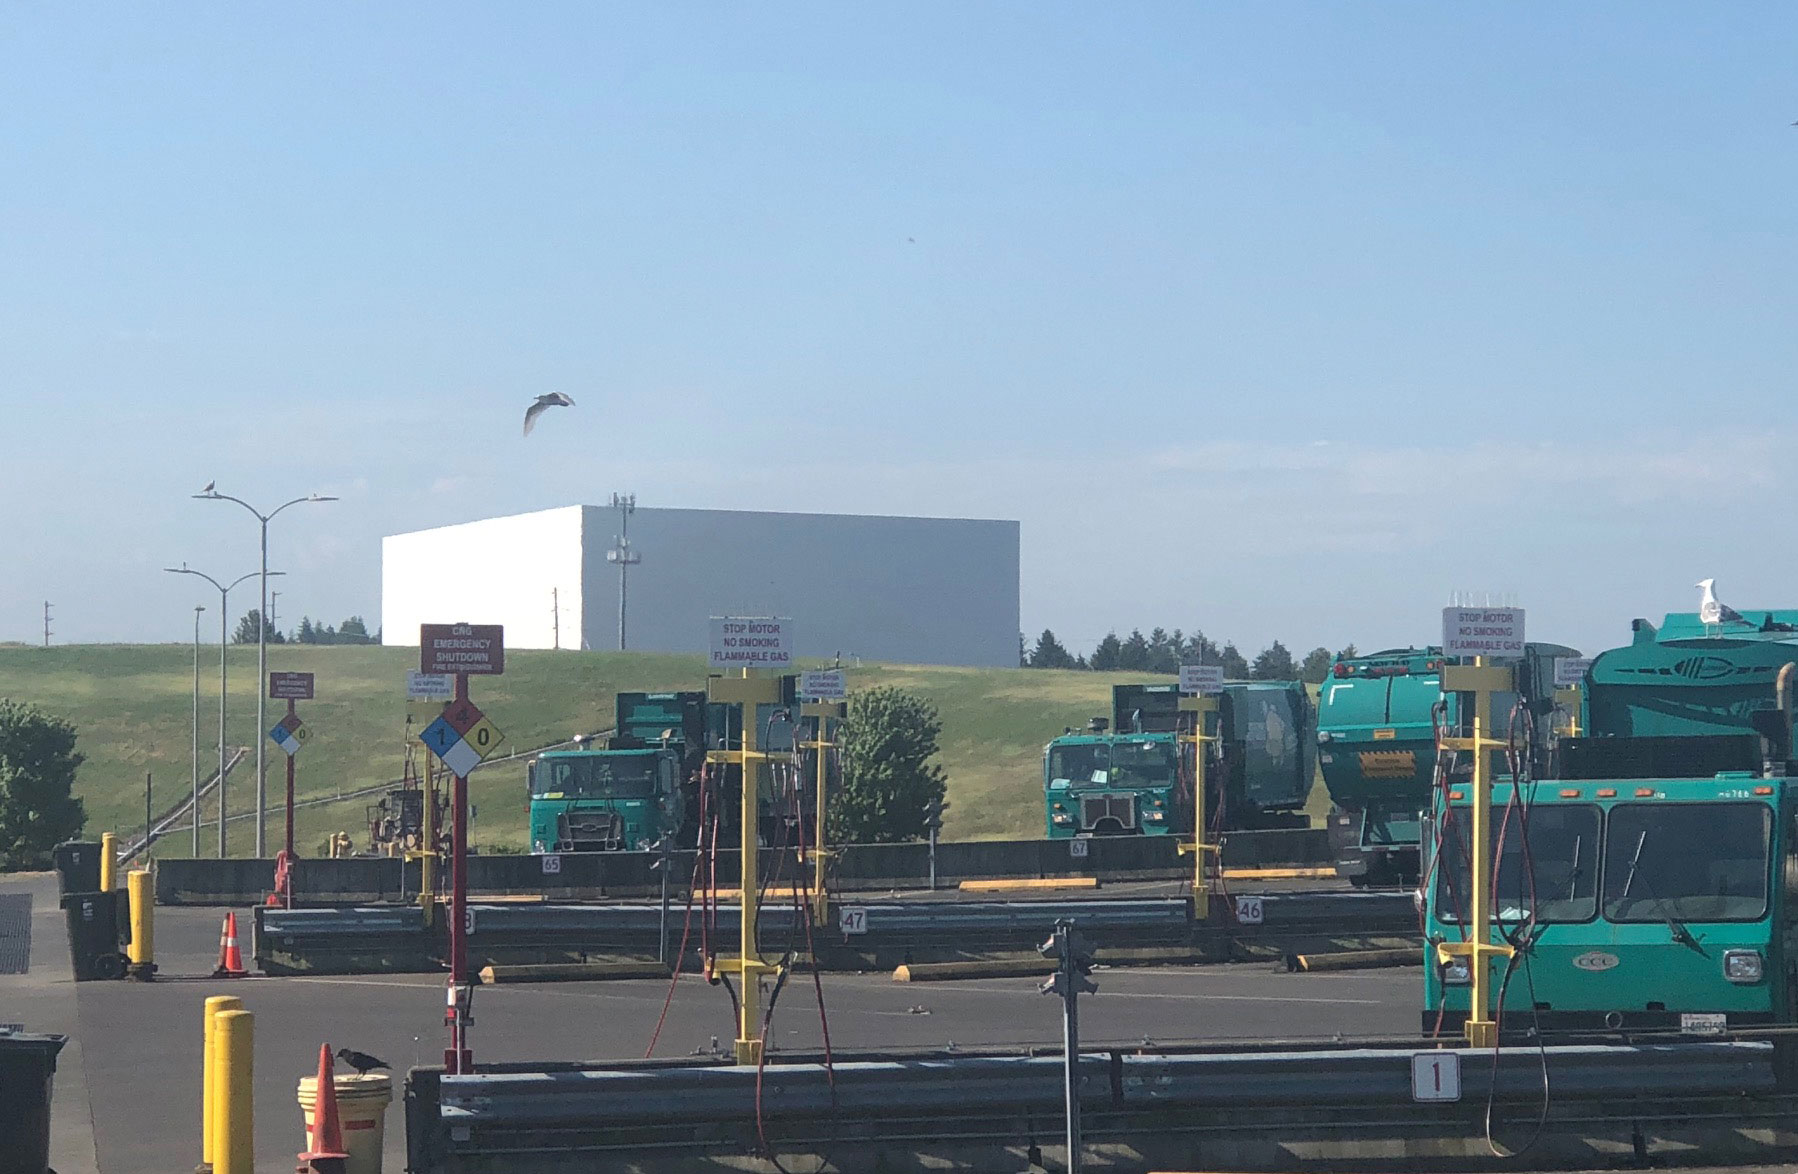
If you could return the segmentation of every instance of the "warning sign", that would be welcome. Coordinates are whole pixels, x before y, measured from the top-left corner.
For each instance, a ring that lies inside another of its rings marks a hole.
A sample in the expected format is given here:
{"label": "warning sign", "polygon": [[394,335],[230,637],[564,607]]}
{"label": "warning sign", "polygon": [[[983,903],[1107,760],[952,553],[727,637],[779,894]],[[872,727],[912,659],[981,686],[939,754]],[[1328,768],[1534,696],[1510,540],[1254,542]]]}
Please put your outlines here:
{"label": "warning sign", "polygon": [[504,672],[503,625],[439,624],[421,624],[420,672],[427,674],[475,674],[498,675]]}
{"label": "warning sign", "polygon": [[712,617],[710,621],[710,667],[721,669],[764,668],[785,668],[792,662],[792,619],[775,617]]}
{"label": "warning sign", "polygon": [[1525,654],[1525,611],[1521,608],[1474,608],[1450,607],[1443,610],[1443,651],[1447,657],[1482,656],[1517,658]]}

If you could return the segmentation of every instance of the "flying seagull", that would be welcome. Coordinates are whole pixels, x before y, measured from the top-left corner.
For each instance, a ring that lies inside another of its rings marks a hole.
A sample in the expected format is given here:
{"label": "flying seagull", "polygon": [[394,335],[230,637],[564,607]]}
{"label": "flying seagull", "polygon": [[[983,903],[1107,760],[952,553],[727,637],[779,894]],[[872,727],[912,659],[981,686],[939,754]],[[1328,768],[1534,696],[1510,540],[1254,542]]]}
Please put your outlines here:
{"label": "flying seagull", "polygon": [[387,1063],[370,1055],[347,1048],[340,1048],[336,1054],[337,1058],[355,1070],[360,1074],[365,1075],[372,1070],[379,1068],[385,1069],[390,1067]]}
{"label": "flying seagull", "polygon": [[530,435],[539,416],[552,406],[574,406],[575,402],[570,396],[559,392],[552,392],[537,397],[527,409],[524,417],[523,432],[525,436]]}
{"label": "flying seagull", "polygon": [[1710,577],[1695,584],[1702,591],[1698,614],[1701,622],[1708,625],[1735,622],[1742,622],[1742,616],[1734,609],[1718,600],[1713,591],[1715,580]]}

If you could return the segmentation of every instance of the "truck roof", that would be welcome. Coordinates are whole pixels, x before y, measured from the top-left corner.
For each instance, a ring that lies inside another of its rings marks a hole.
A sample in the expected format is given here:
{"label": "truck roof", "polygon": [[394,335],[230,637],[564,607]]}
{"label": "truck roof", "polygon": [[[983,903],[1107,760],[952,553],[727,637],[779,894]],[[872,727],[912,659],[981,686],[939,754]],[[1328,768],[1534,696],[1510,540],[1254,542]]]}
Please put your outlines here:
{"label": "truck roof", "polygon": [[1666,614],[1659,630],[1642,620],[1634,621],[1639,641],[1644,633],[1657,642],[1720,637],[1756,641],[1798,641],[1798,609],[1756,609],[1737,609],[1742,620],[1718,625],[1707,625],[1701,622],[1697,612],[1671,612]]}

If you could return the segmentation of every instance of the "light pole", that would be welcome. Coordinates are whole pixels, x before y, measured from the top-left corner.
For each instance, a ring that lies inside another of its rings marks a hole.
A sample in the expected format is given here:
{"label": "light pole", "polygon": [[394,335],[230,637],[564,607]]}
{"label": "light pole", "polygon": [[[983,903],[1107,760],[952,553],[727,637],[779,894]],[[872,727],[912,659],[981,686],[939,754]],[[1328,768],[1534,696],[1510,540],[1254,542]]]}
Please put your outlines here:
{"label": "light pole", "polygon": [[267,675],[268,591],[268,522],[288,507],[301,503],[336,501],[336,497],[313,494],[293,499],[264,514],[240,498],[219,493],[210,482],[206,489],[194,495],[196,499],[230,501],[242,506],[258,519],[260,527],[260,601],[258,611],[258,663],[256,769],[256,828],[255,845],[257,858],[265,857],[266,815],[266,775],[265,752]]}
{"label": "light pole", "polygon": [[[228,595],[230,590],[254,576],[256,572],[246,573],[226,585],[202,572],[188,568],[184,565],[179,568],[164,568],[167,573],[193,575],[204,579],[220,592],[220,650],[219,673],[220,685],[217,788],[219,813],[218,852],[220,860],[226,857],[226,831],[227,821],[225,776],[227,735],[226,730],[227,697]],[[282,572],[271,572],[278,575]]]}
{"label": "light pole", "polygon": [[192,856],[197,859],[200,855],[200,803],[199,732],[200,676],[199,660],[200,650],[200,621],[205,605],[195,605],[194,610],[192,736],[191,760],[192,768]]}

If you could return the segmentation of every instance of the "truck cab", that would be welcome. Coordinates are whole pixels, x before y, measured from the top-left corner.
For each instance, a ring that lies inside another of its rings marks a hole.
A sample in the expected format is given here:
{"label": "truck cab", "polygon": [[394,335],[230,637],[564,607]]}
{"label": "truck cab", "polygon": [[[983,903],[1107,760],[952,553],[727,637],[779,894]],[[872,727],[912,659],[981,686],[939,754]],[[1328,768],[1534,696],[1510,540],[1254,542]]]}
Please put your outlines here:
{"label": "truck cab", "polygon": [[1181,804],[1180,750],[1173,733],[1108,734],[1097,728],[1092,733],[1059,737],[1045,749],[1044,780],[1048,838],[1069,838],[1079,835],[1155,835],[1191,830],[1191,806]]}
{"label": "truck cab", "polygon": [[679,782],[682,756],[678,750],[658,748],[545,751],[528,768],[531,805],[530,834],[534,853],[592,852],[643,849],[653,846],[665,832],[680,827],[687,816]]}
{"label": "truck cab", "polygon": [[[1792,755],[1793,688],[1798,668],[1798,612],[1752,613],[1737,631],[1676,613],[1659,629],[1638,619],[1632,643],[1594,657],[1580,689],[1578,733],[1556,739],[1544,780],[1500,780],[1493,789],[1491,817],[1497,898],[1492,942],[1514,946],[1514,958],[1492,963],[1500,1036],[1524,1030],[1715,1034],[1741,1027],[1798,1022],[1798,919],[1785,878],[1798,853],[1792,837],[1798,810]],[[1425,1031],[1454,1030],[1470,1015],[1466,958],[1443,959],[1434,946],[1468,937],[1470,787],[1451,783],[1436,806],[1426,899]]]}

